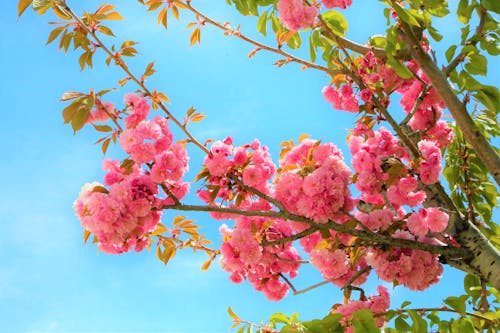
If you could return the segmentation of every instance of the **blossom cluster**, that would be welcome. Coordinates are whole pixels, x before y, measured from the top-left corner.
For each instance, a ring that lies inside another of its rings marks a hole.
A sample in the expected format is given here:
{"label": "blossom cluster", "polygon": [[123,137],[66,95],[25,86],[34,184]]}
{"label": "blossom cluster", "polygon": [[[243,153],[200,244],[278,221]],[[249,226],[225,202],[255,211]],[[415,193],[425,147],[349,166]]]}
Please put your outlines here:
{"label": "blossom cluster", "polygon": [[354,207],[354,203],[350,193],[349,186],[351,171],[345,163],[341,152],[336,146],[330,143],[324,143],[306,138],[298,145],[294,147],[279,161],[281,170],[275,182],[276,186],[275,197],[284,204],[287,209],[296,214],[304,216],[318,222],[322,223],[344,217],[343,211],[351,211]]}
{"label": "blossom cluster", "polygon": [[[295,31],[312,26],[314,24],[315,20],[319,13],[319,10],[317,6],[308,4],[303,0],[278,0],[278,6],[279,16],[281,21],[286,27],[292,31]],[[336,7],[343,9],[345,9],[352,4],[352,0],[321,0],[324,6],[329,9]]]}
{"label": "blossom cluster", "polygon": [[225,241],[221,244],[221,265],[223,269],[231,273],[231,281],[238,284],[247,278],[257,291],[262,291],[268,299],[276,301],[282,299],[288,292],[289,286],[280,279],[280,275],[286,274],[293,279],[298,273],[300,255],[290,242],[269,246],[262,246],[261,242],[277,240],[293,234],[290,224],[280,219],[271,219],[263,217],[252,217],[240,216],[235,219],[234,229],[230,229],[224,224],[220,229]]}
{"label": "blossom cluster", "polygon": [[[140,251],[149,244],[148,233],[154,230],[162,215],[160,208],[165,204],[170,204],[174,202],[172,195],[178,200],[185,196],[189,189],[189,184],[181,180],[188,168],[188,158],[185,148],[179,144],[175,144],[166,119],[158,117],[148,121],[150,106],[146,100],[134,94],[129,94],[124,97],[128,110],[128,115],[124,120],[125,128],[119,135],[120,146],[132,157],[128,164],[113,160],[105,160],[102,167],[106,173],[103,185],[96,183],[85,185],[74,205],[75,211],[85,229],[92,233],[97,239],[101,250],[108,253],[120,253],[130,251],[134,246],[136,251]],[[103,104],[109,112],[97,109],[93,112],[92,121],[105,121],[114,107],[110,104]],[[160,198],[159,185],[168,190],[168,196]],[[141,167],[147,163],[148,168]]]}
{"label": "blossom cluster", "polygon": [[[350,182],[351,171],[344,162],[342,154],[335,145],[309,139],[305,139],[285,153],[280,160],[280,168],[279,175],[275,181],[275,196],[290,212],[307,217],[319,223],[324,223],[331,221],[338,223],[343,223],[350,219],[346,214],[354,208],[355,202],[352,197],[348,186]],[[324,277],[339,286],[343,286],[352,277],[366,266],[366,261],[362,258],[354,262],[354,257],[347,248],[354,237],[329,231],[327,239],[319,232],[300,238],[300,244],[305,252],[309,254],[311,264],[321,272]],[[301,232],[308,228],[307,224],[296,222],[291,222],[295,232]],[[367,274],[363,274],[356,280],[355,284],[360,284],[365,281]]]}
{"label": "blossom cluster", "polygon": [[[252,200],[252,193],[246,190],[247,186],[267,194],[271,193],[270,181],[274,175],[276,168],[272,160],[267,147],[260,144],[259,140],[254,140],[252,143],[234,147],[232,137],[228,137],[222,141],[217,141],[212,144],[210,151],[204,159],[204,171],[207,175],[207,189],[197,191],[197,195],[204,201],[209,204],[215,204],[216,200],[220,200],[227,203],[232,207],[246,208],[250,205],[254,204]],[[228,218],[228,214],[215,213],[211,213],[211,216],[216,219],[224,219]]]}
{"label": "blossom cluster", "polygon": [[381,314],[385,313],[389,309],[390,303],[390,296],[388,290],[382,286],[378,286],[377,290],[380,294],[377,296],[370,296],[367,300],[351,301],[348,304],[342,305],[335,309],[335,312],[343,315],[341,322],[346,329],[345,332],[350,333],[354,330],[353,329],[350,321],[354,312],[366,309],[371,311],[374,315],[378,315],[375,320],[378,327],[381,327],[384,323],[385,319]]}
{"label": "blossom cluster", "polygon": [[[374,248],[370,249],[366,257],[368,263],[375,269],[378,276],[383,280],[388,282],[392,282],[396,281],[401,284],[412,290],[423,290],[429,287],[430,285],[438,282],[443,270],[442,266],[438,260],[439,255],[433,254],[420,250],[395,247],[387,250]],[[391,237],[403,239],[415,239],[408,231],[397,231]],[[421,238],[421,241],[436,243],[430,239]]]}

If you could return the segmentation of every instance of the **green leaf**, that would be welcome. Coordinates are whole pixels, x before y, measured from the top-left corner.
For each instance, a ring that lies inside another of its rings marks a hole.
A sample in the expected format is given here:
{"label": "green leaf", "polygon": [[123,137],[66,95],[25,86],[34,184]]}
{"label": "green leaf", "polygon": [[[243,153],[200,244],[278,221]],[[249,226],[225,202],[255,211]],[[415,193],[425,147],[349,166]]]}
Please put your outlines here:
{"label": "green leaf", "polygon": [[268,11],[264,11],[260,17],[259,18],[257,24],[257,29],[262,35],[266,36],[267,34],[267,25]]}
{"label": "green leaf", "polygon": [[400,317],[397,317],[395,320],[395,326],[398,332],[407,332],[411,329],[410,325],[406,322],[404,318]]}
{"label": "green leaf", "polygon": [[96,130],[100,132],[111,132],[112,130],[112,128],[110,126],[106,125],[93,125]]}
{"label": "green leaf", "polygon": [[457,8],[457,15],[458,19],[461,23],[466,24],[469,22],[472,12],[475,6],[471,5],[469,7],[468,0],[460,0],[459,4]]}
{"label": "green leaf", "polygon": [[43,15],[50,7],[51,9],[51,1],[49,0],[32,0],[33,8],[38,14],[39,15]]}
{"label": "green leaf", "polygon": [[462,317],[457,320],[453,321],[451,327],[451,332],[454,333],[475,333],[476,331],[470,319],[465,317]]}
{"label": "green leaf", "polygon": [[453,58],[453,57],[455,54],[456,48],[457,50],[457,45],[452,45],[447,49],[445,53],[446,59],[449,63]]}
{"label": "green leaf", "polygon": [[496,116],[500,110],[500,94],[497,87],[490,86],[481,86],[473,96],[487,108],[492,111]]}
{"label": "green leaf", "polygon": [[434,28],[431,24],[429,24],[426,26],[427,30],[432,38],[436,41],[441,41],[443,37],[438,31],[438,30]]}
{"label": "green leaf", "polygon": [[401,305],[401,306],[399,307],[404,308],[411,304],[411,302],[409,301],[404,301]]}
{"label": "green leaf", "polygon": [[485,56],[478,54],[472,53],[474,54],[470,54],[466,57],[470,60],[469,61],[465,66],[465,67],[469,73],[474,74],[481,75],[485,76],[487,73],[487,59]]}
{"label": "green leaf", "polygon": [[466,303],[465,303],[468,297],[467,295],[462,295],[458,297],[454,296],[451,296],[445,299],[444,303],[448,305],[454,310],[460,313],[465,313],[466,311]]}
{"label": "green leaf", "polygon": [[65,108],[64,108],[62,113],[64,122],[66,124],[70,122],[78,109],[81,107],[81,100],[76,100],[78,101],[75,101]]}
{"label": "green leaf", "polygon": [[343,315],[341,314],[335,313],[337,314],[331,314],[327,316],[322,319],[323,323],[328,327],[333,327],[338,324],[339,324],[339,322],[343,317]]}
{"label": "green leaf", "polygon": [[46,45],[50,44],[53,41],[58,37],[65,28],[63,25],[52,30],[49,35],[48,40],[47,39]]}
{"label": "green leaf", "polygon": [[407,79],[413,77],[413,75],[411,71],[394,57],[388,53],[387,58],[387,62],[395,71],[401,78],[403,78]]}
{"label": "green leaf", "polygon": [[481,0],[481,5],[485,7],[488,10],[496,12],[498,14],[500,14],[500,1],[496,0]]}
{"label": "green leaf", "polygon": [[75,133],[81,129],[85,124],[90,114],[90,109],[88,108],[79,108],[75,113],[71,119],[71,125]]}
{"label": "green leaf", "polygon": [[313,35],[315,34],[311,34],[309,37],[309,53],[311,62],[313,62],[313,64],[316,60],[316,47],[314,44],[314,40]]}
{"label": "green leaf", "polygon": [[291,321],[290,320],[284,313],[279,312],[272,314],[269,320],[272,323],[282,323],[287,324]]}
{"label": "green leaf", "polygon": [[342,14],[334,10],[329,11],[322,14],[321,15],[323,19],[327,25],[332,31],[338,35],[343,36],[347,32],[348,28],[348,23],[347,21]]}
{"label": "green leaf", "polygon": [[112,31],[109,27],[105,26],[101,26],[103,25],[97,27],[97,30],[102,33],[109,36],[115,37],[114,33]]}
{"label": "green leaf", "polygon": [[386,37],[384,36],[378,35],[374,35],[369,38],[369,44],[376,47],[385,49],[386,45]]}
{"label": "green leaf", "polygon": [[375,320],[371,311],[364,309],[366,310],[359,310],[354,312],[352,316],[353,333],[380,333],[380,329],[376,326]]}
{"label": "green leaf", "polygon": [[420,24],[414,16],[400,5],[397,2],[391,1],[392,6],[395,11],[400,19],[405,22],[412,26],[420,27],[421,25]]}
{"label": "green leaf", "polygon": [[295,33],[287,40],[287,45],[292,49],[296,49],[300,48],[301,44],[301,40],[300,35],[301,34]]}
{"label": "green leaf", "polygon": [[409,314],[412,321],[411,332],[414,333],[426,333],[428,332],[427,327],[427,323],[417,312],[412,310],[408,310],[408,314]]}
{"label": "green leaf", "polygon": [[496,207],[498,207],[498,192],[496,188],[492,183],[488,182],[484,182],[480,184],[482,185],[483,191],[481,191],[481,195],[485,198],[489,205]]}

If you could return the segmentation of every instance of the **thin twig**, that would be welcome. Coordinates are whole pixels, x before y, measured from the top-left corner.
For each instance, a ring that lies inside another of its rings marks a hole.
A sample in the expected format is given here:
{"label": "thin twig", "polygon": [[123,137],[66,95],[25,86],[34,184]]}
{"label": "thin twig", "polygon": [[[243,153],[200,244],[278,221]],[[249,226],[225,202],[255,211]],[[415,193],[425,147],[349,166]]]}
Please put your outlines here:
{"label": "thin twig", "polygon": [[[474,45],[478,43],[479,39],[475,39],[475,37],[482,34],[482,30],[486,21],[487,14],[487,10],[483,7],[481,7],[481,13],[479,22],[476,28],[475,33],[463,46]],[[466,54],[462,51],[454,58],[450,62],[442,71],[447,78],[451,72],[461,63],[464,61]]]}
{"label": "thin twig", "polygon": [[347,286],[351,286],[354,282],[356,280],[363,275],[363,274],[372,270],[372,267],[370,266],[365,266],[365,267],[352,276],[349,280],[348,279],[342,288],[344,288],[342,289],[349,287]]}
{"label": "thin twig", "polygon": [[420,93],[412,109],[405,118],[401,121],[400,126],[405,125],[406,125],[416,112],[420,106],[431,87],[431,86],[426,84]]}
{"label": "thin twig", "polygon": [[[446,307],[441,307],[437,308],[424,308],[402,309],[397,309],[396,312],[399,313],[408,313],[409,311],[422,312],[435,312],[433,311],[442,312],[449,312],[463,315],[467,315],[482,320],[486,321],[490,323],[495,323],[495,320],[479,314],[473,313],[466,311],[467,312],[462,312]],[[384,316],[388,314],[386,313],[378,313],[380,314],[375,314],[374,317]]]}
{"label": "thin twig", "polygon": [[178,1],[180,3],[185,6],[192,12],[203,19],[207,23],[220,29],[229,34],[245,41],[263,50],[278,54],[292,61],[303,65],[307,67],[319,70],[327,73],[331,75],[342,74],[342,72],[322,66],[313,63],[299,58],[278,48],[271,47],[256,41],[243,34],[238,30],[234,30],[208,17],[192,6],[190,1],[186,2]]}
{"label": "thin twig", "polygon": [[100,109],[104,111],[107,116],[112,120],[115,125],[119,130],[121,132],[123,131],[122,127],[121,127],[116,118],[116,115],[111,114],[97,97],[95,100],[95,102]]}
{"label": "thin twig", "polygon": [[170,120],[176,124],[180,128],[193,144],[197,146],[206,153],[209,153],[208,149],[195,139],[192,135],[186,128],[181,121],[178,120],[168,109],[161,100],[154,99],[152,92],[145,86],[143,82],[136,77],[128,68],[126,64],[119,55],[112,53],[110,49],[103,43],[93,30],[88,27],[72,10],[66,3],[57,4],[72,17],[79,25],[83,29],[89,34],[90,34],[95,41],[115,62],[128,76],[133,81],[141,88],[146,95],[154,100],[166,114]]}
{"label": "thin twig", "polygon": [[268,246],[279,245],[293,241],[297,240],[312,234],[320,229],[316,228],[318,227],[312,226],[302,231],[302,232],[285,237],[270,241],[265,241],[260,244],[262,246]]}
{"label": "thin twig", "polygon": [[282,273],[278,273],[278,274],[284,281],[292,290],[294,295],[295,295],[297,291],[295,287],[287,277]]}
{"label": "thin twig", "polygon": [[226,176],[235,182],[244,190],[251,192],[276,206],[280,211],[286,211],[286,209],[281,202],[257,189],[252,187],[245,184],[234,175],[230,174]]}

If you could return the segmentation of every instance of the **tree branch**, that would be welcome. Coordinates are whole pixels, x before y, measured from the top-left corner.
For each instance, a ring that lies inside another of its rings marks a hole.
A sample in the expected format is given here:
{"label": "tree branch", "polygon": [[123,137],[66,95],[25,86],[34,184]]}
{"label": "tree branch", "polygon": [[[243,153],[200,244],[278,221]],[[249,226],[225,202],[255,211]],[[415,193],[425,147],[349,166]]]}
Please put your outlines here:
{"label": "tree branch", "polygon": [[[478,39],[473,38],[482,34],[482,30],[486,21],[487,11],[484,7],[481,7],[481,12],[479,24],[476,28],[475,33],[469,40],[465,45],[477,45]],[[442,71],[446,78],[460,63],[464,61],[466,54],[460,52]]]}
{"label": "tree branch", "polygon": [[175,123],[180,128],[193,144],[197,146],[206,153],[209,153],[208,149],[195,139],[189,131],[183,125],[168,109],[161,100],[155,99],[152,93],[128,68],[126,64],[119,55],[112,53],[109,49],[100,39],[93,30],[88,27],[72,10],[65,2],[56,5],[61,9],[68,13],[79,25],[84,31],[91,35],[94,40],[111,58],[115,60],[115,62],[128,76],[133,81],[140,87],[145,94],[157,103],[171,121]]}
{"label": "tree branch", "polygon": [[234,36],[242,40],[263,50],[278,54],[292,61],[303,65],[308,68],[316,69],[327,73],[333,76],[337,74],[344,74],[340,71],[321,66],[305,60],[299,58],[278,48],[271,47],[248,37],[249,36],[244,35],[238,30],[234,30],[208,17],[202,13],[192,6],[190,1],[186,2],[178,1],[180,3],[185,6],[189,10],[198,16],[202,18],[205,22],[210,24],[226,32],[230,35]]}
{"label": "tree branch", "polygon": [[435,254],[439,254],[449,259],[465,259],[469,253],[463,249],[450,246],[440,246],[411,240],[394,238],[381,234],[369,231],[356,229],[330,221],[324,224],[316,222],[305,217],[292,214],[288,212],[262,211],[247,211],[238,209],[212,206],[188,205],[183,204],[179,205],[173,205],[165,205],[161,208],[167,210],[167,209],[185,211],[219,212],[244,216],[259,216],[270,217],[305,223],[311,226],[315,226],[320,230],[333,230],[342,233],[351,235],[369,243],[382,244],[391,247],[399,247],[420,250]]}
{"label": "tree branch", "polygon": [[413,34],[410,27],[404,22],[400,22],[402,31],[402,35],[413,58],[428,78],[452,115],[459,127],[462,131],[466,140],[470,143],[498,185],[500,185],[500,157],[489,143],[472,119],[463,103],[458,98],[442,73],[426,52],[422,48],[418,40]]}
{"label": "tree branch", "polygon": [[[461,315],[465,315],[489,322],[489,323],[493,323],[496,322],[492,319],[482,315],[474,313],[468,312],[460,312],[456,310],[446,307],[440,307],[438,308],[424,308],[402,309],[397,309],[396,312],[399,313],[407,313],[410,311],[414,311],[418,313],[425,312],[432,312],[436,311],[441,312],[448,312],[455,313]],[[384,313],[380,314],[376,314],[375,317],[383,316],[387,314],[388,313]]]}

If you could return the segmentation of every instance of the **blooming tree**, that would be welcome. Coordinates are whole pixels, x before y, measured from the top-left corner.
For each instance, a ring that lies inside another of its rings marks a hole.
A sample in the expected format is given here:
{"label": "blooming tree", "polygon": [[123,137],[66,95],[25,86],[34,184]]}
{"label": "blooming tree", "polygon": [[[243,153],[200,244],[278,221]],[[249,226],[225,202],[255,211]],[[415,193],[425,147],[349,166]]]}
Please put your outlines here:
{"label": "blooming tree", "polygon": [[[500,134],[498,119],[500,94],[496,87],[479,82],[486,73],[488,60],[499,54],[498,39],[500,32],[495,16],[500,13],[499,2],[492,0],[460,0],[455,14],[451,13],[446,0],[384,0],[387,25],[386,36],[372,36],[364,45],[344,38],[348,23],[341,12],[352,4],[352,0],[226,0],[244,16],[258,16],[257,30],[265,36],[270,26],[276,39],[266,44],[256,41],[228,23],[220,23],[200,12],[193,0],[138,0],[149,12],[157,12],[157,22],[167,28],[168,17],[179,19],[180,11],[189,12],[197,19],[189,23],[191,47],[200,41],[204,25],[211,25],[255,47],[248,57],[264,51],[278,54],[277,67],[296,62],[308,69],[322,71],[330,77],[321,93],[334,109],[353,114],[353,126],[347,139],[351,161],[332,143],[301,136],[297,141],[284,141],[278,161],[272,159],[268,147],[257,140],[238,146],[232,137],[202,143],[190,133],[190,124],[202,121],[205,116],[191,107],[184,115],[168,109],[169,97],[147,85],[145,80],[156,72],[151,62],[141,74],[128,67],[127,58],[138,55],[134,40],[114,45],[106,45],[103,36],[114,36],[106,21],[123,19],[113,5],[103,4],[94,11],[76,14],[65,0],[19,0],[19,16],[30,6],[41,15],[51,11],[59,20],[47,39],[49,43],[59,40],[59,49],[81,51],[79,62],[81,69],[92,67],[95,53],[105,53],[107,66],[117,66],[126,74],[118,86],[135,85],[119,106],[105,100],[109,90],[65,93],[61,99],[67,103],[62,116],[75,132],[88,125],[104,135],[98,142],[105,155],[110,144],[117,144],[127,156],[124,160],[104,159],[104,181],[85,184],[73,206],[83,228],[85,241],[91,236],[101,251],[112,254],[155,247],[158,258],[166,264],[181,249],[190,248],[203,251],[209,256],[202,268],[206,270],[217,257],[233,283],[248,282],[270,300],[278,301],[290,293],[301,293],[292,282],[302,265],[311,264],[326,280],[344,290],[344,303],[335,305],[326,317],[308,322],[276,312],[267,323],[257,325],[241,319],[229,308],[229,312],[239,332],[256,328],[262,332],[380,332],[426,332],[430,329],[442,332],[496,332],[499,326],[498,293],[500,286],[500,229],[492,219],[500,182],[500,158],[492,140]],[[379,285],[376,295],[366,295],[362,287],[371,273],[381,280],[413,290],[423,290],[440,281],[444,264],[467,273],[464,283],[465,294],[446,298],[443,306],[414,309],[405,304],[391,307],[388,289]],[[199,225],[185,216],[167,217],[164,211],[206,211],[214,220],[226,220],[219,228],[223,240],[219,249],[198,233]],[[432,22],[447,15],[455,15],[462,26],[460,45],[450,45],[439,62],[431,45],[442,38]],[[186,180],[191,148],[204,152],[203,165],[193,182]],[[294,54],[304,39],[309,41],[310,60],[303,60]],[[187,203],[186,196],[191,190],[201,201]],[[452,122],[444,119],[445,112],[451,113]],[[452,311],[459,317],[441,316]],[[151,109],[163,112],[152,115]]]}

